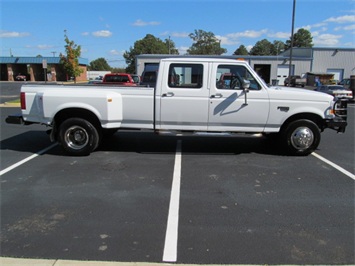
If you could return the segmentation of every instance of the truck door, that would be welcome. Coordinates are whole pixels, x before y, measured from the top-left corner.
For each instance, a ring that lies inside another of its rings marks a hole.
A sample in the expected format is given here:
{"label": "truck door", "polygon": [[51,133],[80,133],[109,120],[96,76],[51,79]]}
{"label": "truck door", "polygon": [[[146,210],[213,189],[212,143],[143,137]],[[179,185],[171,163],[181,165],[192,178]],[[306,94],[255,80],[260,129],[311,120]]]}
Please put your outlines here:
{"label": "truck door", "polygon": [[164,130],[207,130],[209,102],[208,79],[208,63],[166,62],[162,70],[169,73],[162,73],[162,78],[157,86],[162,88],[157,90],[156,100],[156,118],[160,118],[160,121],[156,121],[156,128]]}
{"label": "truck door", "polygon": [[[212,80],[216,80],[215,84],[211,84],[210,90],[208,131],[259,132],[263,131],[269,115],[269,99],[267,90],[261,86],[261,79],[252,75],[252,70],[248,68],[249,66],[245,64],[230,64],[214,63],[211,70]],[[249,92],[243,91],[242,84],[246,80],[250,82]]]}

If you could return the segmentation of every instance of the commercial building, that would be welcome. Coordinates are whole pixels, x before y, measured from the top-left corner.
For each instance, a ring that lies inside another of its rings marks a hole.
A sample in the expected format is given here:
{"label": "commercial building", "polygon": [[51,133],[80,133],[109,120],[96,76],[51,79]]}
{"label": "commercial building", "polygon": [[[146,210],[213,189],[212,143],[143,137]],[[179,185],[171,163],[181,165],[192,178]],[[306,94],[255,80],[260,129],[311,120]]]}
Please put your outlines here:
{"label": "commercial building", "polygon": [[[308,76],[307,81],[307,85],[313,86],[314,84],[315,76],[319,76],[332,77],[332,79],[340,81],[344,78],[348,78],[353,75],[355,75],[355,49],[351,48],[320,48],[315,47],[311,48],[293,48],[292,55],[291,75]],[[209,56],[212,58],[216,57],[220,58],[241,59],[246,60],[261,77],[269,84],[278,84],[283,85],[285,78],[289,75],[290,59],[290,50],[287,50],[277,56]],[[175,55],[157,55],[147,54],[145,55],[138,55],[136,58],[136,74],[141,75],[146,65],[154,64],[158,64],[160,59],[170,57],[182,57]]]}
{"label": "commercial building", "polygon": [[[61,64],[60,63],[60,57],[20,57],[13,56],[9,57],[0,57],[0,77],[1,81],[15,81],[17,75],[21,74],[26,76],[26,80],[31,81],[66,81],[71,79],[71,77],[68,77]],[[79,66],[83,71],[80,76],[75,79],[78,81],[87,81],[87,70],[88,60],[83,58],[79,58]]]}

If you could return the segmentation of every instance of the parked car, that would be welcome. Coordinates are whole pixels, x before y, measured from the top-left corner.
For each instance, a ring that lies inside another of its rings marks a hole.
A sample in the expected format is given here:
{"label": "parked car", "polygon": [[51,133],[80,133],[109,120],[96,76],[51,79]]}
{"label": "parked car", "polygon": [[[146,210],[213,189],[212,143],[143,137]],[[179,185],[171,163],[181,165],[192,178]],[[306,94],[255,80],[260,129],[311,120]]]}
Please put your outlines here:
{"label": "parked car", "polygon": [[93,80],[91,80],[87,83],[90,84],[95,84],[102,83],[103,77],[104,76],[99,76],[97,77]]}
{"label": "parked car", "polygon": [[350,88],[350,79],[348,78],[344,79],[342,81],[338,82],[338,85],[341,85],[348,89]]}
{"label": "parked car", "polygon": [[284,86],[288,86],[289,82],[292,87],[300,86],[303,87],[305,86],[307,81],[306,78],[300,78],[302,77],[298,75],[295,75],[287,77],[284,81]]}
{"label": "parked car", "polygon": [[102,84],[111,84],[116,85],[133,86],[137,86],[137,84],[133,79],[131,75],[126,73],[111,73],[105,75],[101,83]]}
{"label": "parked car", "polygon": [[15,78],[15,80],[20,81],[26,81],[27,80],[27,76],[23,74],[19,73]]}
{"label": "parked car", "polygon": [[340,85],[323,85],[318,87],[314,90],[321,92],[329,94],[334,96],[338,98],[349,99],[349,100],[353,98],[353,96],[352,91]]}

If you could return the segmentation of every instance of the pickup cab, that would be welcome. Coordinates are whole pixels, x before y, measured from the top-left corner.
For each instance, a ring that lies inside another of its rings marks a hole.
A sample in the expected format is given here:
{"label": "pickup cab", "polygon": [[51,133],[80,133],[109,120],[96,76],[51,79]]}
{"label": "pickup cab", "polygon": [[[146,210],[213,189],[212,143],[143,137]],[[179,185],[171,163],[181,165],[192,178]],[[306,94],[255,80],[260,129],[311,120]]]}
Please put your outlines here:
{"label": "pickup cab", "polygon": [[[289,155],[308,155],[317,148],[321,138],[321,132],[327,128],[345,133],[347,108],[346,103],[326,94],[309,90],[280,87],[268,87],[247,62],[230,59],[181,57],[183,58],[167,58],[160,61],[156,87],[109,87],[101,86],[25,85],[21,86],[21,115],[9,116],[6,122],[27,124],[38,123],[51,127],[50,137],[52,141],[58,141],[66,152],[71,155],[88,155],[98,147],[103,139],[121,129],[148,130],[163,134],[207,136],[235,136],[241,133],[246,134],[260,133],[265,136],[278,136],[272,138],[281,144]],[[228,78],[228,86],[224,85]],[[221,86],[221,80],[225,83]]]}

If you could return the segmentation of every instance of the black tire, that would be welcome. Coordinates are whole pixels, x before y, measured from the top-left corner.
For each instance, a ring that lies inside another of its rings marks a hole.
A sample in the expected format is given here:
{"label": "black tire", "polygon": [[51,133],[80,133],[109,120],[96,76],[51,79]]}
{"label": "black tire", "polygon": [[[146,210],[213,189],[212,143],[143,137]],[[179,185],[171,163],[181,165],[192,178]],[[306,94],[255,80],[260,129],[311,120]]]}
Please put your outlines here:
{"label": "black tire", "polygon": [[286,150],[289,155],[304,156],[308,155],[317,149],[320,142],[321,136],[319,128],[314,122],[304,119],[294,121],[289,124],[282,130],[281,134],[281,138],[282,144]]}
{"label": "black tire", "polygon": [[66,153],[77,156],[83,156],[88,155],[98,147],[100,138],[99,137],[98,130],[88,121],[84,119],[80,118],[71,118],[64,121],[60,126],[58,139]]}

